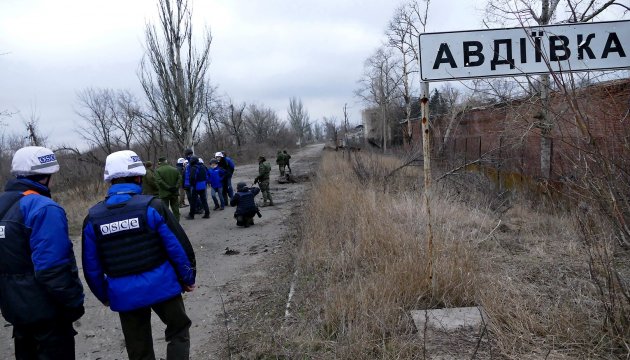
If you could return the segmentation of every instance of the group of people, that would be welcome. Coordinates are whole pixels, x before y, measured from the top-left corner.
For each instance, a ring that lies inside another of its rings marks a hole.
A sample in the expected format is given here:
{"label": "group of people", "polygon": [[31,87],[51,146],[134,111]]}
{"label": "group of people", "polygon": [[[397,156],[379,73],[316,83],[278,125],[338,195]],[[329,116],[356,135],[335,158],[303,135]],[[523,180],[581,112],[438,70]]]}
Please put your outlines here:
{"label": "group of people", "polygon": [[287,169],[288,167],[289,174],[291,173],[291,169],[290,164],[291,155],[287,153],[286,149],[282,151],[278,150],[276,158],[276,163],[279,167],[279,171],[281,176],[285,176],[286,167]]}
{"label": "group of people", "polygon": [[[195,290],[196,266],[195,254],[187,235],[165,203],[150,195],[142,195],[143,178],[147,173],[142,162],[134,151],[124,150],[110,154],[105,161],[104,180],[110,184],[106,198],[89,209],[82,226],[82,262],[85,279],[90,289],[101,303],[118,313],[129,359],[155,359],[152,340],[151,311],[155,312],[166,325],[167,359],[189,359],[191,322],[186,313],[181,293]],[[60,168],[55,155],[49,148],[32,146],[19,149],[12,158],[11,173],[16,177],[8,181],[0,198],[0,309],[4,317],[13,327],[16,359],[47,359],[62,360],[75,359],[73,323],[84,315],[84,293],[77,266],[64,209],[51,198],[50,186],[53,176]]]}
{"label": "group of people", "polygon": [[[175,167],[169,165],[165,157],[159,158],[157,167],[154,171],[151,161],[143,162],[147,172],[144,177],[142,185],[144,194],[158,196],[171,210],[179,222],[181,216],[179,208],[190,206],[186,219],[193,220],[198,213],[203,218],[210,218],[210,212],[207,193],[209,188],[211,197],[214,204],[214,210],[224,210],[227,205],[237,207],[234,216],[237,220],[237,225],[246,227],[253,224],[253,219],[255,215],[261,216],[254,198],[258,193],[262,193],[263,199],[262,207],[274,205],[269,188],[269,180],[271,167],[264,156],[259,156],[259,173],[253,182],[260,187],[249,187],[244,182],[237,184],[236,192],[233,191],[232,180],[235,170],[235,163],[224,151],[216,152],[207,167],[202,158],[194,154],[193,149],[186,149],[183,157],[178,159]],[[280,175],[285,176],[285,167],[291,168],[289,161],[291,157],[286,150],[282,151],[278,150],[277,163],[280,167]]]}
{"label": "group of people", "polygon": [[[189,150],[177,162],[177,168],[170,165],[165,157],[160,157],[155,171],[149,162],[143,162],[134,151],[124,150],[107,155],[103,179],[110,184],[106,198],[89,209],[82,226],[82,245],[83,273],[90,289],[101,303],[118,313],[129,359],[155,359],[152,340],[151,311],[155,312],[166,325],[167,360],[189,358],[191,322],[186,313],[181,293],[195,290],[196,262],[193,248],[179,221],[179,209],[184,203],[184,193],[190,206],[189,220],[202,208],[204,217],[210,216],[205,193],[210,185],[216,210],[223,210],[228,203],[236,208],[234,215],[238,226],[249,227],[255,215],[262,216],[254,199],[259,192],[263,195],[263,206],[274,206],[269,189],[271,167],[264,156],[258,157],[259,173],[254,182],[258,188],[239,181],[235,194],[232,190],[231,179],[235,169],[234,162],[223,152],[217,152],[207,168],[202,160]],[[75,359],[73,323],[84,315],[84,297],[64,209],[51,198],[50,187],[52,176],[61,169],[55,155],[49,148],[30,146],[17,150],[12,160],[11,171],[15,178],[8,181],[0,198],[0,309],[4,317],[13,327],[16,359]]]}
{"label": "group of people", "polygon": [[[180,208],[191,206],[187,219],[193,219],[198,214],[203,214],[203,218],[209,218],[210,213],[207,198],[207,189],[210,188],[215,210],[224,210],[233,196],[232,179],[235,169],[234,161],[223,152],[217,152],[207,166],[202,158],[195,155],[191,149],[187,149],[183,157],[178,159],[175,167],[169,165],[166,157],[159,158],[157,168],[153,171],[153,164],[149,161],[143,162],[147,172],[143,180],[143,194],[157,196],[170,207],[177,220],[180,221]],[[190,205],[185,204],[187,200]]]}

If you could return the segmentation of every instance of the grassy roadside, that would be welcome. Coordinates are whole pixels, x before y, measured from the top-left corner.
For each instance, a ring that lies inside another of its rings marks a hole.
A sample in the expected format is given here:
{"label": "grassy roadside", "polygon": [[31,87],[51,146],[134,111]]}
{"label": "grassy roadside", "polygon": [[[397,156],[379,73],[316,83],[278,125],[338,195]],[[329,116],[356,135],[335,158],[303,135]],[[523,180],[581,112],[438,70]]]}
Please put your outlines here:
{"label": "grassy roadside", "polygon": [[[458,187],[445,184],[437,186],[432,195],[431,210],[435,241],[435,283],[433,290],[427,279],[427,260],[425,242],[426,219],[416,169],[406,167],[384,181],[385,176],[401,164],[396,159],[363,153],[351,161],[336,153],[327,153],[324,157],[296,227],[298,240],[296,259],[298,274],[291,316],[288,320],[270,319],[249,328],[246,336],[240,339],[250,351],[248,356],[264,358],[370,359],[375,358],[424,358],[423,339],[415,328],[409,315],[409,310],[431,307],[482,305],[490,317],[488,333],[491,357],[519,359],[619,358],[627,354],[601,324],[606,310],[599,299],[599,289],[592,283],[587,251],[578,231],[574,214],[559,207],[535,206],[525,199],[512,199],[510,207],[498,209],[490,198],[460,179]],[[278,278],[274,300],[267,303],[275,309],[259,309],[267,315],[282,316],[288,288],[287,275]],[[629,268],[627,258],[614,260],[626,262],[625,271]],[[438,354],[425,353],[430,358]]]}

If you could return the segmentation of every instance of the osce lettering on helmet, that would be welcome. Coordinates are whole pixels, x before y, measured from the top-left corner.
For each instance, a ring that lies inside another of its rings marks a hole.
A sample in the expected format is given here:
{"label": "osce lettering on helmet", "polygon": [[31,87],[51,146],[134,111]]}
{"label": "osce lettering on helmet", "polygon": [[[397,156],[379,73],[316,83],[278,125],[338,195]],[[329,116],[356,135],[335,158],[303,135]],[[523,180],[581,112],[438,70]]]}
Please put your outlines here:
{"label": "osce lettering on helmet", "polygon": [[136,216],[136,218],[132,218],[101,225],[100,228],[102,235],[114,234],[115,233],[139,228],[139,220]]}
{"label": "osce lettering on helmet", "polygon": [[597,23],[587,23],[501,29],[432,33],[420,34],[421,76],[424,81],[462,79],[501,76],[513,76],[554,72],[561,72],[622,69],[630,68],[630,20]]}
{"label": "osce lettering on helmet", "polygon": [[139,162],[141,161],[139,156],[131,156],[131,160],[134,162]]}
{"label": "osce lettering on helmet", "polygon": [[0,226],[0,238],[5,238],[5,226]]}
{"label": "osce lettering on helmet", "polygon": [[54,154],[51,154],[47,155],[38,157],[39,162],[42,164],[44,164],[56,161],[56,157]]}

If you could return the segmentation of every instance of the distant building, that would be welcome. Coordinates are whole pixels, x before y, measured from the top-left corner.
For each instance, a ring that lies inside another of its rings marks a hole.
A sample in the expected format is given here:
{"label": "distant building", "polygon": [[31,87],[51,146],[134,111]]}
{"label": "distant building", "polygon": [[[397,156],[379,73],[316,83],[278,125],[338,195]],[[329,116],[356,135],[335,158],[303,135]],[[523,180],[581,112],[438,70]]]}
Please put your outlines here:
{"label": "distant building", "polygon": [[369,142],[373,142],[377,144],[382,143],[382,124],[379,113],[378,109],[371,108],[373,109],[368,109],[362,110],[361,114],[362,120],[363,130],[363,134],[365,141]]}

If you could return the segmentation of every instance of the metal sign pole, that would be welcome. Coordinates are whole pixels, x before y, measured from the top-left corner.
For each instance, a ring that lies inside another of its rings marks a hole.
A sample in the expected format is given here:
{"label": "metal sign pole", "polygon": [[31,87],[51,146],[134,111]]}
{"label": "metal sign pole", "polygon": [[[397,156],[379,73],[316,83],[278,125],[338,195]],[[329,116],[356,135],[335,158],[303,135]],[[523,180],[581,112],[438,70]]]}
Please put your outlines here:
{"label": "metal sign pole", "polygon": [[424,194],[426,211],[427,231],[427,235],[428,279],[431,286],[432,294],[433,296],[435,287],[434,285],[433,266],[433,238],[431,218],[430,203],[431,169],[431,150],[429,124],[429,82],[423,82],[422,86],[423,92],[423,96],[421,100],[422,124],[423,153],[424,183]]}

